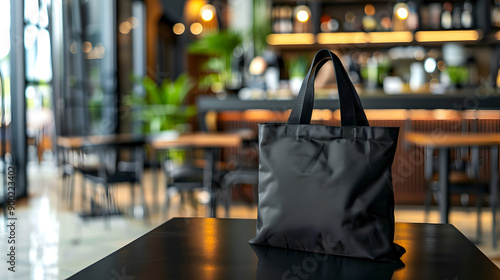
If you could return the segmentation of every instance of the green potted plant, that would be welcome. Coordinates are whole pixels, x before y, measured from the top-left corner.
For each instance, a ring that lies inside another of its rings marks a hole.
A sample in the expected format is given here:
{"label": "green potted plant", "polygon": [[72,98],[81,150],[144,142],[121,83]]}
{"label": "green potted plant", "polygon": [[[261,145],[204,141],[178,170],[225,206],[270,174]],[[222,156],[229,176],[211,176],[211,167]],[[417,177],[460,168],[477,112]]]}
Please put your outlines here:
{"label": "green potted plant", "polygon": [[234,49],[242,43],[242,38],[239,33],[229,30],[226,30],[210,34],[190,44],[189,49],[188,49],[190,53],[207,55],[210,57],[203,67],[209,73],[200,80],[199,85],[204,88],[210,87],[214,93],[229,88],[231,88],[233,79],[233,71],[232,66]]}
{"label": "green potted plant", "polygon": [[469,78],[469,74],[468,69],[464,66],[448,66],[445,71],[448,75],[452,84],[452,86],[456,88],[460,88],[464,86]]}
{"label": "green potted plant", "polygon": [[186,123],[188,119],[196,114],[196,109],[194,105],[188,105],[184,104],[185,97],[193,87],[193,83],[186,74],[181,74],[173,81],[167,79],[159,83],[148,77],[143,77],[140,81],[144,89],[145,94],[140,94],[135,92],[125,97],[125,103],[130,106],[135,107],[137,110],[135,115],[136,119],[143,121],[143,132],[146,134],[156,134],[166,131],[182,133],[186,130]]}
{"label": "green potted plant", "polygon": [[300,57],[295,57],[289,60],[288,63],[289,80],[289,84],[292,95],[296,96],[301,86],[305,76],[307,72],[307,68],[308,64],[307,59],[303,56],[298,56]]}

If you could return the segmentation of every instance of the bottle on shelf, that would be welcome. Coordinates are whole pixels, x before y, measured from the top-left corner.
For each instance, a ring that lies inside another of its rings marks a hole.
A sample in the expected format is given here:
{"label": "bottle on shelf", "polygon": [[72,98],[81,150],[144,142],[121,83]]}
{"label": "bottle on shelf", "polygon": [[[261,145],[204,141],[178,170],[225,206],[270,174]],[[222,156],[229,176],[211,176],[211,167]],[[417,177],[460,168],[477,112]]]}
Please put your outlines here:
{"label": "bottle on shelf", "polygon": [[443,10],[441,16],[441,28],[446,29],[451,29],[453,26],[453,22],[452,15],[453,5],[449,2],[445,2],[443,5]]}
{"label": "bottle on shelf", "polygon": [[350,11],[347,11],[344,17],[343,27],[344,31],[348,32],[359,31],[356,25],[357,18],[354,12]]}
{"label": "bottle on shelf", "polygon": [[408,5],[405,3],[398,3],[394,6],[393,13],[393,17],[392,21],[393,25],[393,31],[408,31],[409,29],[408,25],[409,9]]}
{"label": "bottle on shelf", "polygon": [[433,30],[437,30],[441,29],[441,25],[442,5],[438,3],[432,3],[428,5],[429,16],[429,20],[428,29]]}
{"label": "bottle on shelf", "polygon": [[328,15],[324,14],[320,19],[320,28],[321,32],[334,32],[338,30],[339,28],[339,23],[336,19],[332,18]]}
{"label": "bottle on shelf", "polygon": [[279,8],[278,6],[274,6],[271,10],[271,14],[272,32],[275,33],[280,33],[280,19]]}
{"label": "bottle on shelf", "polygon": [[304,5],[298,5],[300,6],[296,6],[293,10],[293,32],[296,33],[307,33],[312,32],[311,13],[311,11],[309,7]]}
{"label": "bottle on shelf", "polygon": [[292,31],[292,9],[290,6],[284,5],[282,6],[277,6],[273,7],[272,12],[272,25],[273,33],[291,33]]}
{"label": "bottle on shelf", "polygon": [[461,20],[462,12],[461,5],[457,4],[455,4],[453,9],[452,16],[452,27],[455,29],[461,29],[462,27]]}
{"label": "bottle on shelf", "polygon": [[418,29],[419,27],[419,17],[417,9],[417,5],[412,1],[409,1],[408,3],[408,7],[409,11],[407,23],[408,27],[411,31],[414,31]]}
{"label": "bottle on shelf", "polygon": [[392,23],[391,14],[389,11],[385,10],[384,10],[379,13],[378,12],[378,17],[380,20],[380,30],[383,31],[390,31],[392,27]]}
{"label": "bottle on shelf", "polygon": [[374,16],[376,11],[374,6],[370,4],[367,4],[364,8],[364,12],[365,14],[362,19],[362,22],[363,30],[367,32],[375,31],[377,28],[378,23],[377,22],[376,18]]}
{"label": "bottle on shelf", "polygon": [[468,29],[473,28],[473,6],[471,2],[467,0],[467,1],[464,2],[463,9],[461,16],[461,24],[463,28]]}
{"label": "bottle on shelf", "polygon": [[425,5],[421,5],[419,9],[420,21],[420,25],[423,30],[429,30],[430,28],[430,15],[429,6]]}
{"label": "bottle on shelf", "polygon": [[291,6],[283,6],[282,11],[282,32],[285,33],[292,33],[293,29],[293,10]]}

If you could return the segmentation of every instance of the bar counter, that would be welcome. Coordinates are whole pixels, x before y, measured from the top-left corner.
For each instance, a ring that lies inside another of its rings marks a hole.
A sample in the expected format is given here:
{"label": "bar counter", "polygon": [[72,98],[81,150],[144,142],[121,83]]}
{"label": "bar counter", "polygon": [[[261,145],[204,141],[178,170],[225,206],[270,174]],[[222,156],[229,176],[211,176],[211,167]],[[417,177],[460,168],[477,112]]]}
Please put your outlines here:
{"label": "bar counter", "polygon": [[[364,109],[427,109],[478,110],[496,110],[500,109],[500,94],[493,92],[481,92],[472,90],[468,93],[435,95],[431,94],[412,94],[390,95],[360,95]],[[251,100],[242,100],[233,95],[223,99],[219,99],[212,96],[207,96],[199,97],[197,101],[197,106],[199,114],[204,114],[208,111],[239,111],[253,109],[275,110],[277,111],[291,109],[295,99],[273,99]],[[333,99],[315,99],[315,109],[330,109],[334,110],[339,108],[339,102],[338,98]]]}
{"label": "bar counter", "polygon": [[[500,133],[500,94],[493,90],[487,93],[482,91],[463,90],[455,94],[432,95],[428,94],[373,95],[361,94],[360,97],[371,126],[400,127],[399,141],[392,169],[396,203],[401,204],[422,205],[424,200],[427,183],[424,178],[423,151],[421,147],[412,146],[404,141],[404,135],[408,132],[417,132],[464,133],[468,131],[480,133]],[[207,96],[199,97],[197,101],[200,124],[209,124],[207,127],[230,131],[247,127],[256,131],[258,123],[273,122],[286,122],[288,117],[287,110],[291,109],[294,103],[294,99],[272,100],[240,100],[236,95],[231,95],[224,99],[219,99],[213,96]],[[313,112],[314,123],[332,126],[340,126],[339,99],[315,99],[315,109],[321,111],[316,120]],[[480,171],[481,178],[490,178],[490,157],[488,149],[480,149],[480,157],[484,163]],[[207,117],[210,112],[216,112],[216,118]],[[458,204],[457,198],[452,198],[452,204]]]}

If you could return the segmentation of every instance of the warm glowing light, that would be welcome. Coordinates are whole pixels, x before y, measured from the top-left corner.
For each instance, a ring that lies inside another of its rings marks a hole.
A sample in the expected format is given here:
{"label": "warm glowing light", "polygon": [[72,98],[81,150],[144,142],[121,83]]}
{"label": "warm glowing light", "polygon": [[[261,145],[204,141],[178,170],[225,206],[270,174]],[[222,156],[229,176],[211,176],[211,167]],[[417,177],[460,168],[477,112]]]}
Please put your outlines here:
{"label": "warm glowing light", "polygon": [[291,34],[271,34],[267,36],[267,43],[270,45],[305,45],[314,44],[315,42],[314,35],[310,33],[295,33]]}
{"label": "warm glowing light", "polygon": [[125,22],[120,23],[119,28],[119,32],[125,35],[129,33],[130,33],[130,32],[132,28],[132,24],[128,21],[123,21]]}
{"label": "warm glowing light", "polygon": [[448,30],[446,31],[420,31],[415,33],[415,38],[417,42],[440,42],[461,41],[476,41],[480,39],[482,34],[475,30]]}
{"label": "warm glowing light", "polygon": [[85,41],[82,45],[82,50],[84,53],[88,53],[92,50],[92,46],[91,42],[87,41]]}
{"label": "warm glowing light", "polygon": [[384,29],[385,30],[390,30],[392,25],[392,22],[391,18],[387,17],[383,17],[381,20],[380,25],[381,23],[381,25]]}
{"label": "warm glowing light", "polygon": [[97,57],[100,58],[104,57],[105,49],[104,45],[101,43],[97,43],[94,49]]}
{"label": "warm glowing light", "polygon": [[304,10],[301,10],[297,12],[296,16],[298,21],[303,22],[304,22],[308,21],[309,17],[309,16],[308,12]]}
{"label": "warm glowing light", "polygon": [[174,34],[179,35],[183,34],[185,31],[185,27],[183,23],[177,23],[173,26],[173,30]]}
{"label": "warm glowing light", "polygon": [[496,40],[500,40],[500,31],[497,31],[495,34],[495,38]]}
{"label": "warm glowing light", "polygon": [[195,23],[191,24],[190,29],[191,33],[195,35],[198,35],[202,33],[203,29],[203,28],[202,24],[198,22],[193,22]]}
{"label": "warm glowing light", "polygon": [[[408,117],[408,112],[407,110],[399,109],[365,109],[364,111],[368,120],[406,120]],[[338,109],[333,111],[332,116],[333,119],[339,120],[341,119],[340,110],[339,111]],[[414,111],[413,109],[412,112]],[[413,112],[412,115],[413,117]]]}
{"label": "warm glowing light", "polygon": [[322,110],[316,109],[312,112],[311,120],[321,121],[325,121],[330,120],[333,118],[333,112],[330,110],[326,109]]}
{"label": "warm glowing light", "polygon": [[76,54],[77,52],[77,44],[78,43],[74,42],[70,44],[70,51],[72,54]]}
{"label": "warm glowing light", "polygon": [[90,52],[87,53],[87,59],[100,59],[104,57],[105,52],[105,48],[103,44],[101,43],[97,43],[94,48],[92,48]]}
{"label": "warm glowing light", "polygon": [[416,50],[414,53],[414,57],[416,60],[420,60],[419,61],[424,59],[425,57],[425,53],[421,50]]}
{"label": "warm glowing light", "polygon": [[204,10],[201,15],[203,20],[208,21],[212,20],[214,16],[213,12],[210,10]]}
{"label": "warm glowing light", "polygon": [[443,60],[439,60],[441,61],[438,61],[437,66],[438,70],[441,71],[441,72],[446,70],[446,65],[444,61]]}
{"label": "warm glowing light", "polygon": [[184,16],[183,14],[184,22],[187,24],[198,21],[200,17],[200,12],[205,5],[207,4],[207,0],[186,0],[184,6]]}
{"label": "warm glowing light", "polygon": [[251,62],[249,66],[249,73],[252,75],[260,75],[264,73],[267,67],[267,63],[264,58],[260,57],[262,56],[256,56]]}
{"label": "warm glowing light", "polygon": [[132,30],[133,29],[137,28],[137,27],[139,24],[139,20],[135,17],[130,17],[127,19],[127,23],[128,21],[131,25]]}
{"label": "warm glowing light", "polygon": [[403,20],[407,19],[409,13],[408,12],[407,8],[405,7],[401,7],[397,9],[396,13],[398,17],[398,18]]}
{"label": "warm glowing light", "polygon": [[209,5],[204,5],[200,10],[200,14],[201,18],[205,21],[209,21],[213,19],[215,14],[215,8],[213,5],[207,4]]}
{"label": "warm glowing light", "polygon": [[[220,236],[217,228],[215,219],[206,219],[202,225],[201,229],[200,236],[203,236],[203,240],[201,240],[201,244],[203,244],[202,249],[205,254],[211,255],[215,255],[217,250],[219,241],[218,237]],[[191,241],[195,243],[200,243],[200,241],[195,238]],[[204,267],[204,269],[210,269],[210,265]]]}
{"label": "warm glowing light", "polygon": [[369,4],[365,6],[364,9],[365,14],[369,16],[373,16],[375,13],[375,7],[373,5]]}

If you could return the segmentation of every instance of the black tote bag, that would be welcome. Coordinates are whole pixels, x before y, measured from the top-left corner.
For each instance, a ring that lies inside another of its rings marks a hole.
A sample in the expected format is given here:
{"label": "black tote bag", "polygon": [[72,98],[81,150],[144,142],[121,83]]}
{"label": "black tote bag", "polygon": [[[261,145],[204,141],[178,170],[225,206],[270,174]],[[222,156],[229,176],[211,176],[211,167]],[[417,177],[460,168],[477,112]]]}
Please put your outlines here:
{"label": "black tote bag", "polygon": [[[399,127],[370,127],[367,120],[358,95],[338,57],[328,50],[324,49],[317,53],[301,87],[287,123],[277,123],[259,124],[259,169],[257,234],[249,243],[313,252],[383,261],[397,261],[406,250],[393,242],[394,236],[394,198],[391,174],[391,167],[396,149]],[[321,67],[329,60],[333,62],[338,87],[341,116],[341,127],[335,127],[310,124],[314,101],[314,78]]]}

